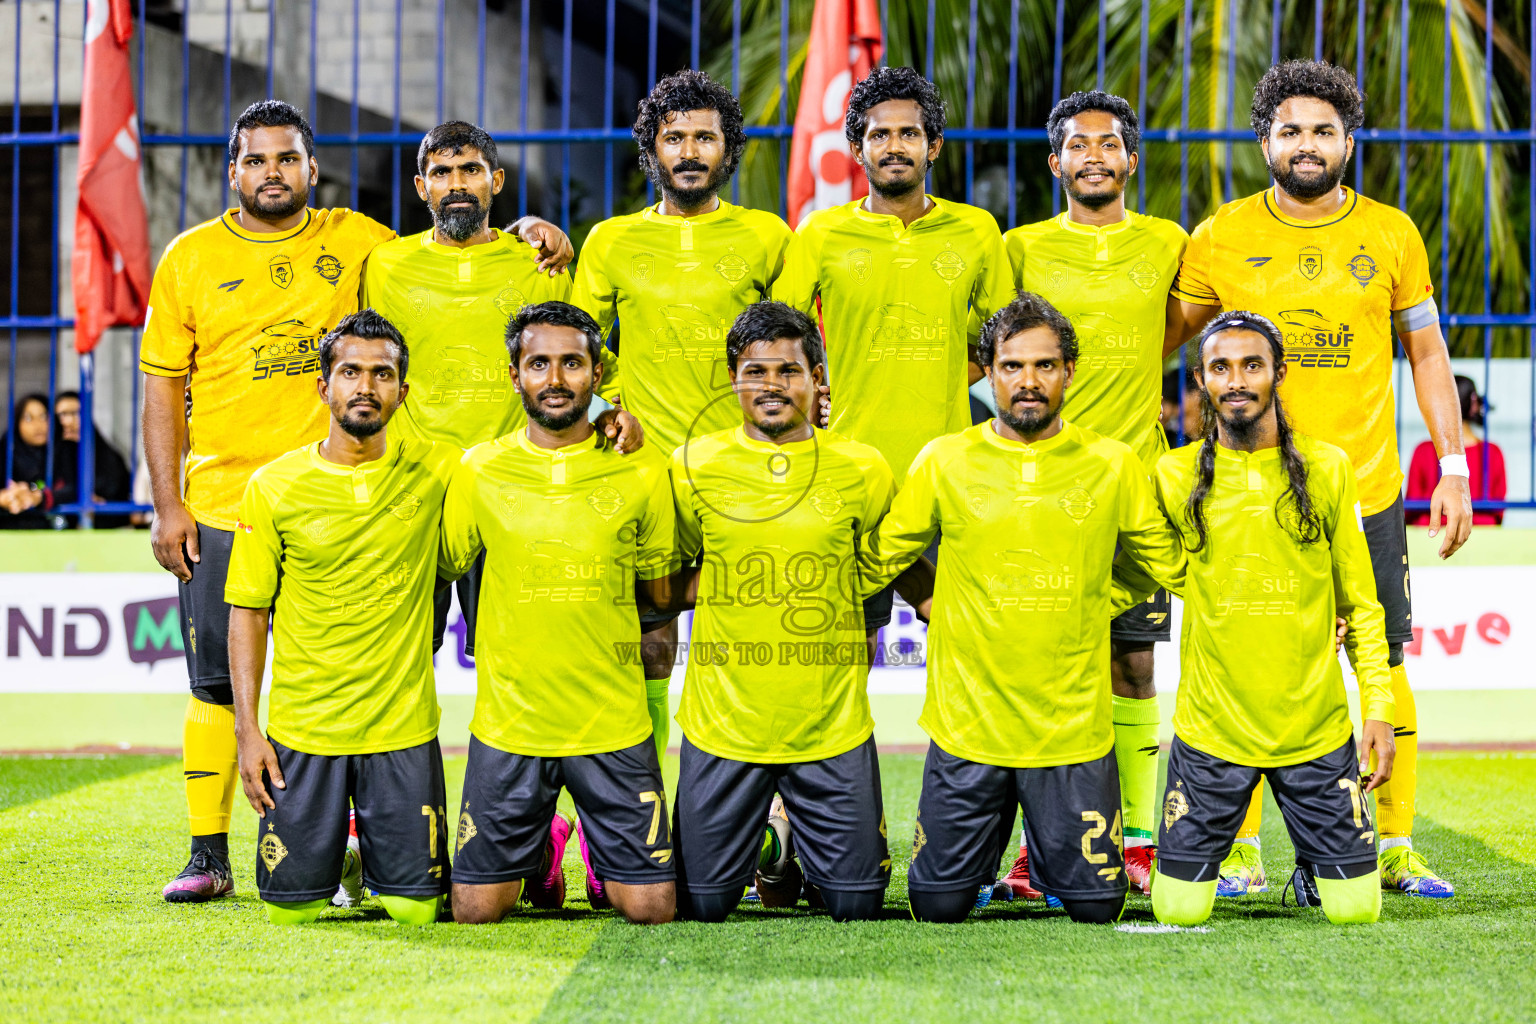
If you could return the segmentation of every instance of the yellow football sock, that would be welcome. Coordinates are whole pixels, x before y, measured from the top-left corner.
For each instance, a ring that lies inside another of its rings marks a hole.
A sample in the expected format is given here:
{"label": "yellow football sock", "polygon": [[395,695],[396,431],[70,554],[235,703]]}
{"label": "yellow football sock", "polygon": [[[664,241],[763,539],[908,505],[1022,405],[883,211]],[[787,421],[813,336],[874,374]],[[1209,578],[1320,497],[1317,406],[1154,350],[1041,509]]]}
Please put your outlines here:
{"label": "yellow football sock", "polygon": [[1250,804],[1244,819],[1236,835],[1236,839],[1251,839],[1259,836],[1262,819],[1263,795],[1263,783],[1261,778],[1254,788]]}
{"label": "yellow football sock", "polygon": [[1390,780],[1378,788],[1376,795],[1379,834],[1382,839],[1411,837],[1415,811],[1417,754],[1417,730],[1416,709],[1405,666],[1399,665],[1390,669],[1393,697],[1396,705],[1394,735],[1396,747],[1396,755]]}
{"label": "yellow football sock", "polygon": [[656,746],[659,764],[664,762],[670,734],[669,678],[646,680],[648,708],[653,725],[653,736]]}
{"label": "yellow football sock", "polygon": [[1155,917],[1161,923],[1182,926],[1192,926],[1201,924],[1209,918],[1215,901],[1217,881],[1213,878],[1206,882],[1191,882],[1154,872],[1151,889],[1151,896]]}
{"label": "yellow football sock", "polygon": [[1136,699],[1113,696],[1113,719],[1116,757],[1122,796],[1124,834],[1126,838],[1153,839],[1156,820],[1160,709],[1157,699]]}
{"label": "yellow football sock", "polygon": [[184,773],[191,836],[228,833],[238,772],[233,706],[205,703],[194,696],[189,698],[184,721]]}
{"label": "yellow football sock", "polygon": [[1367,924],[1376,922],[1380,918],[1381,904],[1381,887],[1379,870],[1365,875],[1348,879],[1315,878],[1318,894],[1327,918],[1334,924]]}

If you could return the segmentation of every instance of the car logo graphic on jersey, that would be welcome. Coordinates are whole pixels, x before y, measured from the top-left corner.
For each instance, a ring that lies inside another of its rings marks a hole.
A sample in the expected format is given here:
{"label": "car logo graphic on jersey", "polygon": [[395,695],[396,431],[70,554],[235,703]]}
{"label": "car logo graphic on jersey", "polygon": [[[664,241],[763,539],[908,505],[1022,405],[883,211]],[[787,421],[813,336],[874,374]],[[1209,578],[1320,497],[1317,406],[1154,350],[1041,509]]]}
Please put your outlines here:
{"label": "car logo graphic on jersey", "polygon": [[1271,261],[1272,257],[1266,256],[1253,256],[1245,259],[1245,262],[1251,265],[1256,269],[1261,267]]}
{"label": "car logo graphic on jersey", "polygon": [[[274,872],[283,859],[285,859],[289,852],[275,832],[270,831],[262,836],[259,844],[260,856],[269,874]],[[276,828],[272,824],[268,828]]]}
{"label": "car logo graphic on jersey", "polygon": [[1278,320],[1283,332],[1286,349],[1285,363],[1295,363],[1303,367],[1334,368],[1345,368],[1350,362],[1353,335],[1347,324],[1335,324],[1315,309],[1281,310]]}
{"label": "car logo graphic on jersey", "polygon": [[641,282],[647,282],[651,279],[655,264],[655,256],[650,252],[636,254],[631,260],[633,272],[637,280]]}
{"label": "car logo graphic on jersey", "polygon": [[1349,262],[1350,271],[1352,275],[1362,288],[1366,287],[1378,272],[1378,267],[1369,255],[1362,253],[1352,258]]}
{"label": "car logo graphic on jersey", "polygon": [[1145,293],[1149,293],[1152,288],[1157,284],[1161,276],[1155,265],[1144,259],[1139,261],[1130,268],[1129,273],[1130,278],[1135,285]]}
{"label": "car logo graphic on jersey", "polygon": [[964,272],[967,265],[959,253],[950,248],[950,243],[946,243],[946,248],[935,257],[931,264],[936,273],[948,283],[954,283]]}
{"label": "car logo graphic on jersey", "polygon": [[815,490],[810,498],[810,503],[813,509],[825,519],[831,521],[845,505],[843,498],[837,490],[830,485],[823,485]]}
{"label": "car logo graphic on jersey", "polygon": [[1076,522],[1080,523],[1095,510],[1096,504],[1089,492],[1081,487],[1074,487],[1063,495],[1057,502],[1058,506],[1071,518]]}
{"label": "car logo graphic on jersey", "polygon": [[1278,615],[1294,614],[1299,583],[1297,572],[1255,553],[1226,557],[1221,567],[1216,606],[1217,614]]}
{"label": "car logo graphic on jersey", "polygon": [[287,289],[292,282],[293,276],[293,271],[290,259],[284,255],[279,255],[272,258],[269,262],[269,275],[273,284],[283,289]]}
{"label": "car logo graphic on jersey", "polygon": [[1300,249],[1298,256],[1298,270],[1309,280],[1316,280],[1323,268],[1323,252],[1321,248],[1316,246],[1308,246]]}
{"label": "car logo graphic on jersey", "polygon": [[1067,260],[1056,259],[1046,262],[1047,276],[1052,290],[1058,291],[1066,287],[1070,277]]}
{"label": "car logo graphic on jersey", "polygon": [[244,279],[235,279],[235,280],[224,282],[216,286],[218,290],[222,290],[231,293],[235,290],[242,284]]}
{"label": "car logo graphic on jersey", "polygon": [[872,266],[872,253],[870,249],[861,247],[849,251],[846,260],[849,271],[859,283],[864,283],[867,279]]}
{"label": "car logo graphic on jersey", "polygon": [[723,319],[711,316],[694,304],[678,303],[661,307],[658,311],[661,315],[663,326],[653,331],[655,345],[651,357],[653,361],[660,362],[676,357],[684,361],[703,361],[712,362],[718,360],[729,328]]}
{"label": "car logo graphic on jersey", "polygon": [[499,312],[509,317],[527,305],[526,298],[522,292],[512,287],[505,287],[494,298],[494,303]]}
{"label": "car logo graphic on jersey", "polygon": [[718,260],[714,265],[715,271],[726,280],[733,284],[737,283],[745,277],[750,269],[748,262],[732,250]]}
{"label": "car logo graphic on jersey", "polygon": [[464,845],[478,834],[478,830],[469,812],[465,810],[461,814],[457,829],[455,853],[461,852]]}
{"label": "car logo graphic on jersey", "polygon": [[606,521],[611,519],[625,504],[622,494],[615,488],[609,485],[603,485],[592,491],[586,499],[588,505]]}
{"label": "car logo graphic on jersey", "polygon": [[334,286],[341,276],[345,268],[338,258],[328,254],[323,254],[316,259],[313,268],[317,274]]}
{"label": "car logo graphic on jersey", "polygon": [[984,518],[989,510],[992,491],[987,487],[979,485],[967,487],[966,496],[966,506],[971,515],[978,519]]}
{"label": "car logo graphic on jersey", "polygon": [[937,361],[944,357],[947,338],[944,317],[928,317],[917,307],[909,303],[898,302],[879,307],[869,340],[868,361],[888,359],[903,361]]}
{"label": "car logo graphic on jersey", "polygon": [[388,503],[386,511],[403,521],[409,521],[415,517],[422,504],[420,498],[408,491],[402,491]]}
{"label": "car logo graphic on jersey", "polygon": [[1170,828],[1189,812],[1189,806],[1186,798],[1181,789],[1183,780],[1179,780],[1166,794],[1163,809],[1164,829]]}

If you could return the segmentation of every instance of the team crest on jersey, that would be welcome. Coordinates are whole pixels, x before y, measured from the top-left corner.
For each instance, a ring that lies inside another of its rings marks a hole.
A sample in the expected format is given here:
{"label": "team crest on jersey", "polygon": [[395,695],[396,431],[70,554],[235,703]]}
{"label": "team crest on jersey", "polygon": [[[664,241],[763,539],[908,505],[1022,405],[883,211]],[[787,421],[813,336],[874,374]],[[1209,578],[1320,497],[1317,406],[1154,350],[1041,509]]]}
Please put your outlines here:
{"label": "team crest on jersey", "polygon": [[1161,276],[1155,265],[1146,259],[1142,259],[1132,266],[1128,273],[1132,282],[1145,293],[1149,293],[1152,288],[1157,284]]}
{"label": "team crest on jersey", "polygon": [[[259,843],[259,850],[261,858],[269,874],[275,871],[279,864],[285,859],[289,852],[279,837],[272,830],[263,835]],[[269,824],[269,829],[276,827]]]}
{"label": "team crest on jersey", "polygon": [[1047,277],[1053,290],[1059,291],[1067,286],[1069,279],[1068,261],[1057,259],[1046,262]]}
{"label": "team crest on jersey", "polygon": [[522,492],[520,488],[515,485],[508,484],[501,487],[498,493],[502,513],[510,520],[517,515],[520,510]]}
{"label": "team crest on jersey", "polygon": [[524,294],[514,287],[505,287],[497,294],[494,300],[495,307],[504,315],[510,317],[525,306],[527,302]]}
{"label": "team crest on jersey", "polygon": [[408,316],[414,321],[418,321],[424,318],[429,313],[432,303],[432,292],[426,288],[412,288],[407,294],[407,302]]}
{"label": "team crest on jersey", "polygon": [[421,500],[415,495],[408,491],[403,491],[391,500],[386,509],[388,513],[403,521],[409,521],[415,517],[422,504]]}
{"label": "team crest on jersey", "polygon": [[1323,267],[1323,252],[1321,248],[1316,246],[1308,246],[1300,249],[1298,256],[1298,269],[1307,280],[1315,280],[1321,272]]}
{"label": "team crest on jersey", "polygon": [[810,497],[810,503],[813,509],[824,518],[830,521],[841,511],[845,503],[840,493],[830,485],[823,485],[815,490]]}
{"label": "team crest on jersey", "polygon": [[1378,272],[1378,267],[1370,256],[1362,252],[1353,257],[1349,262],[1350,273],[1363,289],[1367,286]]}
{"label": "team crest on jersey", "polygon": [[325,280],[334,286],[340,278],[345,268],[343,264],[335,256],[328,254],[322,254],[316,260],[313,266],[314,271]]}
{"label": "team crest on jersey", "polygon": [[849,251],[846,260],[849,271],[858,282],[863,283],[867,280],[872,267],[872,253],[870,249],[861,247]]}
{"label": "team crest on jersey", "polygon": [[461,814],[456,833],[456,854],[461,851],[464,845],[478,834],[478,830],[469,812],[465,810]]}
{"label": "team crest on jersey", "polygon": [[294,530],[316,545],[323,545],[332,535],[334,530],[348,518],[330,510],[316,509],[308,512],[300,520]]}
{"label": "team crest on jersey", "polygon": [[588,505],[606,521],[611,519],[625,504],[622,494],[615,488],[609,485],[602,485],[591,492],[586,499]]}
{"label": "team crest on jersey", "polygon": [[1089,492],[1081,487],[1074,487],[1063,495],[1058,501],[1058,506],[1071,518],[1076,522],[1080,523],[1095,510],[1096,504]]}
{"label": "team crest on jersey", "polygon": [[723,278],[732,284],[738,283],[746,276],[750,269],[749,263],[732,249],[714,264],[715,271]]}
{"label": "team crest on jersey", "polygon": [[1170,828],[1190,811],[1187,799],[1181,789],[1182,780],[1166,793],[1163,808],[1163,820],[1165,829]]}
{"label": "team crest on jersey", "polygon": [[286,255],[279,255],[272,258],[269,262],[269,276],[273,284],[283,289],[287,289],[293,280],[293,269],[291,261]]}
{"label": "team crest on jersey", "polygon": [[636,279],[641,282],[649,282],[653,275],[655,264],[655,256],[650,252],[636,254],[631,260],[633,272]]}
{"label": "team crest on jersey", "polygon": [[973,517],[980,519],[984,518],[989,510],[992,491],[987,487],[978,485],[968,487],[966,493],[966,507]]}
{"label": "team crest on jersey", "polygon": [[954,283],[964,272],[967,265],[959,253],[955,251],[946,242],[946,248],[937,255],[931,263],[932,267],[938,275],[948,283]]}

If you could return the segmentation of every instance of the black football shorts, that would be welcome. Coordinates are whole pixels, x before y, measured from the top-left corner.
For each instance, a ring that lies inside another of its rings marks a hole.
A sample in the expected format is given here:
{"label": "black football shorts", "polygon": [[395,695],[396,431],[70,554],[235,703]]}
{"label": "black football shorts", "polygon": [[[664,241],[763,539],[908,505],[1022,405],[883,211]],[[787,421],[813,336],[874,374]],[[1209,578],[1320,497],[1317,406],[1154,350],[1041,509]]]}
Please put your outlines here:
{"label": "black football shorts", "polygon": [[1411,643],[1413,639],[1410,579],[1403,500],[1400,496],[1391,506],[1362,520],[1376,585],[1377,597],[1384,610],[1387,639],[1389,643]]}

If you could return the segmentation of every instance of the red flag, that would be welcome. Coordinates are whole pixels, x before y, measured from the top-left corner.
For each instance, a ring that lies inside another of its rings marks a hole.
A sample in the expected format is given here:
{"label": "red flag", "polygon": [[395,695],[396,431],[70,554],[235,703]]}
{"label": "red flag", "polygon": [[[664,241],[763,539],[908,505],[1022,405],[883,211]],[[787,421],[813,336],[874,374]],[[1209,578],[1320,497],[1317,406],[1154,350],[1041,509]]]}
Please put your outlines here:
{"label": "red flag", "polygon": [[856,161],[850,156],[843,128],[848,96],[854,84],[866,77],[883,52],[878,0],[816,0],[795,125],[789,169],[787,211],[792,228],[812,210],[843,204],[868,193],[867,179]]}
{"label": "red flag", "polygon": [[140,147],[128,49],[133,29],[129,0],[88,0],[82,92],[75,243],[72,260],[77,353],[91,352],[106,326],[141,324],[147,307],[151,276],[146,205],[140,185]]}

